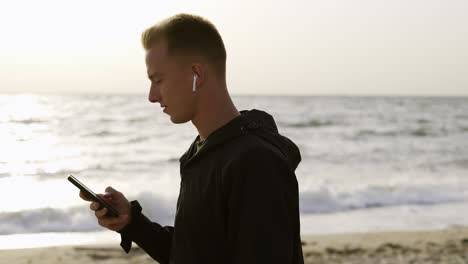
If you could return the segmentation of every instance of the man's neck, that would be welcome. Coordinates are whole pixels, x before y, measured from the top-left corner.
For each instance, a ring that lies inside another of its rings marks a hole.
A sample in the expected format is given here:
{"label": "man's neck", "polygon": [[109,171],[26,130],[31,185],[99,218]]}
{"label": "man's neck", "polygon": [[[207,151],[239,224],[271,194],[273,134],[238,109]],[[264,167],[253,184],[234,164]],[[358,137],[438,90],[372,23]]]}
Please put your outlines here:
{"label": "man's neck", "polygon": [[223,126],[236,117],[240,115],[239,111],[236,108],[229,97],[225,97],[224,100],[214,100],[211,102],[202,103],[201,105],[206,107],[201,107],[199,111],[192,121],[193,124],[197,129],[200,136],[200,141],[204,140],[214,131]]}

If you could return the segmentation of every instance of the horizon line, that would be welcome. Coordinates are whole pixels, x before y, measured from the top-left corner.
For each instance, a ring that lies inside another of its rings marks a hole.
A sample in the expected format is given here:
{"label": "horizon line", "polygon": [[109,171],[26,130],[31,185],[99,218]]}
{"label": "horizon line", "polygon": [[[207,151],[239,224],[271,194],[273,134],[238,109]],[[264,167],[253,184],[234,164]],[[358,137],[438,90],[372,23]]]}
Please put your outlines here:
{"label": "horizon line", "polygon": [[[468,94],[367,94],[361,93],[363,94],[328,93],[329,94],[321,93],[300,93],[288,94],[274,93],[270,94],[256,93],[229,93],[231,96],[244,97],[250,96],[255,97],[320,97],[424,97],[428,97],[435,98],[433,97],[452,98],[463,98],[468,97]],[[47,95],[70,96],[85,96],[89,95],[98,96],[103,96],[107,95],[112,96],[138,95],[142,95],[147,96],[147,93],[139,93],[117,92],[97,92],[99,93],[91,92],[93,93],[87,92],[0,92],[0,95]]]}

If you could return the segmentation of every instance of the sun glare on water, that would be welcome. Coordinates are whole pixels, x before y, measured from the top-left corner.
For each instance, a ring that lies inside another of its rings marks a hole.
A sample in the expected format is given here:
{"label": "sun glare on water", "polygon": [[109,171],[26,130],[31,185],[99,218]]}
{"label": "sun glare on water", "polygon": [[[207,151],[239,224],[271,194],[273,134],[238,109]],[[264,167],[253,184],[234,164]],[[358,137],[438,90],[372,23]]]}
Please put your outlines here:
{"label": "sun glare on water", "polygon": [[[76,190],[66,182],[64,172],[64,179],[50,179],[46,180],[40,179],[40,175],[50,175],[61,171],[67,168],[75,168],[80,165],[78,159],[70,159],[66,157],[81,155],[79,148],[66,148],[61,143],[61,139],[54,130],[57,125],[56,110],[46,96],[22,95],[5,95],[0,97],[0,200],[10,202],[1,204],[0,212],[8,212],[53,206],[58,207],[63,207],[73,199],[64,191]],[[70,201],[66,201],[66,197],[70,197]]]}

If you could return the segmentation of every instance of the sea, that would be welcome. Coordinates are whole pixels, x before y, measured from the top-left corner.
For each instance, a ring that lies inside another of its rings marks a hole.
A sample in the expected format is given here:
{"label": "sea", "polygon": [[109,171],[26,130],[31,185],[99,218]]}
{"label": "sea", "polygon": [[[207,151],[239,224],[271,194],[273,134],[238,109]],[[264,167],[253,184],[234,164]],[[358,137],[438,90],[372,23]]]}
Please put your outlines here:
{"label": "sea", "polygon": [[[440,229],[456,226],[468,226],[468,115],[468,97],[336,96],[234,95],[232,99],[239,110],[256,109],[266,111],[274,117],[280,133],[295,142],[300,150],[303,159],[296,170],[300,199],[301,235]],[[120,235],[99,226],[88,203],[78,197],[79,190],[66,179],[71,173],[96,193],[102,193],[108,185],[121,192],[130,200],[138,200],[149,219],[162,225],[173,225],[177,198],[180,184],[179,159],[199,133],[191,123],[173,124],[158,104],[151,104],[145,94],[119,95],[90,95],[0,94],[0,249],[40,247],[44,246],[101,243],[120,243]]]}

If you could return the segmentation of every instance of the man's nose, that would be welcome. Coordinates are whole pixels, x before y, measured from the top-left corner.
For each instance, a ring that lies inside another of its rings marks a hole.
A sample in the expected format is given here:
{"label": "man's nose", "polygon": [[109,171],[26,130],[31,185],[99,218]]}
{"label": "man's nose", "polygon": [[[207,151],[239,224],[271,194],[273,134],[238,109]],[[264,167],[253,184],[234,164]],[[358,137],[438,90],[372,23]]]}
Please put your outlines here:
{"label": "man's nose", "polygon": [[156,89],[153,85],[152,87],[151,85],[149,94],[148,99],[151,103],[155,103],[160,102],[160,94],[158,90],[159,89]]}

